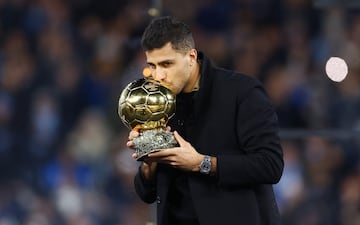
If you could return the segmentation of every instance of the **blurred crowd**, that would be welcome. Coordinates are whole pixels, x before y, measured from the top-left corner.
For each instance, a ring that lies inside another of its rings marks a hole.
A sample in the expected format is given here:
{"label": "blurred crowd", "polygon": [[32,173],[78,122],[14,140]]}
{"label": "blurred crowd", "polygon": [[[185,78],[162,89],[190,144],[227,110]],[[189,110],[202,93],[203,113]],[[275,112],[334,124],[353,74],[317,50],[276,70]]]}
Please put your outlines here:
{"label": "blurred crowd", "polygon": [[[155,15],[173,15],[187,22],[192,28],[198,49],[211,57],[216,64],[257,77],[263,82],[278,113],[281,128],[287,131],[296,129],[307,130],[333,130],[336,135],[303,135],[282,139],[285,156],[285,169],[281,182],[274,187],[285,225],[360,225],[360,142],[355,135],[340,136],[341,132],[357,133],[360,127],[360,9],[347,8],[340,5],[315,7],[311,0],[152,0],[0,0],[0,225],[143,225],[155,223],[153,208],[139,201],[133,190],[133,177],[138,165],[125,145],[129,133],[118,117],[117,106],[119,94],[127,83],[142,76],[142,71],[146,64],[140,41],[143,29]],[[330,56],[340,56],[347,62],[349,69],[346,79],[340,83],[333,82],[325,75],[325,63]]]}

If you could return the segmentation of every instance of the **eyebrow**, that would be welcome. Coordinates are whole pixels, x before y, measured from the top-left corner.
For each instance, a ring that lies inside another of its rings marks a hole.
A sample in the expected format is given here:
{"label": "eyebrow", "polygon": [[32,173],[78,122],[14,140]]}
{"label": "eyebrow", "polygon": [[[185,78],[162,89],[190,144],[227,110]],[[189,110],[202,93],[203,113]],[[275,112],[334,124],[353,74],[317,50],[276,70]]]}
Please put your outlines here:
{"label": "eyebrow", "polygon": [[164,60],[157,63],[149,62],[146,63],[149,65],[161,65],[167,63],[172,63],[176,60],[170,59],[166,59],[168,60]]}

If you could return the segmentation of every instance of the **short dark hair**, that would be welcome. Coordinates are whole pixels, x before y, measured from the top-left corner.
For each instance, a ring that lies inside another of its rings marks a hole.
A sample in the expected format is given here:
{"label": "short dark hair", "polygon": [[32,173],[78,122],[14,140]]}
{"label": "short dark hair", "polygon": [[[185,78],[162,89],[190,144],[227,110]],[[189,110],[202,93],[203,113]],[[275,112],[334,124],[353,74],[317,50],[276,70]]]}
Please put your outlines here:
{"label": "short dark hair", "polygon": [[165,45],[170,42],[174,50],[182,52],[185,52],[195,48],[195,45],[191,30],[188,25],[174,17],[167,16],[163,17],[154,18],[146,28],[142,36],[141,42],[142,48],[146,51],[150,51],[156,48],[161,48]]}

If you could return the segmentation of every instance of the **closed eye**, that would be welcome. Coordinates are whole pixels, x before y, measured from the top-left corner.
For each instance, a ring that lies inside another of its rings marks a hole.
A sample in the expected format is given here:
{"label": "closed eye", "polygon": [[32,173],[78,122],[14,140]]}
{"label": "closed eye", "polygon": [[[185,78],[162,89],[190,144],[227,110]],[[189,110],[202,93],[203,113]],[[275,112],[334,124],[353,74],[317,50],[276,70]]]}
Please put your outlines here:
{"label": "closed eye", "polygon": [[151,69],[155,69],[156,68],[155,64],[151,63],[147,63],[149,68]]}
{"label": "closed eye", "polygon": [[163,61],[165,62],[161,62],[159,65],[164,68],[167,68],[173,65],[174,63],[171,61]]}
{"label": "closed eye", "polygon": [[[173,61],[167,60],[165,61],[161,61],[163,62],[158,63],[158,66],[163,68],[167,68],[171,67],[174,63]],[[152,69],[156,69],[157,65],[153,63],[147,63],[149,68]]]}

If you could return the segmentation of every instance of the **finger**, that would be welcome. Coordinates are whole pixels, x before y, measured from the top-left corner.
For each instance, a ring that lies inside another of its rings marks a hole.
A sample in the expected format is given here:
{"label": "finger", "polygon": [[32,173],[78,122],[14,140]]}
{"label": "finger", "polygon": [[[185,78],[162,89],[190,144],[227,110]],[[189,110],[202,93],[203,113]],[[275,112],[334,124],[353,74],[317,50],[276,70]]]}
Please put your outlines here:
{"label": "finger", "polygon": [[134,130],[131,130],[129,134],[129,135],[128,139],[131,140],[132,140],[137,137],[139,136],[139,132]]}
{"label": "finger", "polygon": [[180,136],[180,134],[176,131],[174,131],[174,136],[177,141],[182,148],[187,142]]}
{"label": "finger", "polygon": [[156,163],[160,163],[171,164],[169,163],[173,161],[170,160],[170,156],[166,156],[162,157],[147,157],[147,162]]}
{"label": "finger", "polygon": [[166,129],[167,131],[171,131],[171,127],[169,126],[167,126]]}
{"label": "finger", "polygon": [[130,140],[126,142],[127,147],[132,147],[134,145],[133,141]]}
{"label": "finger", "polygon": [[132,158],[137,159],[138,158],[138,154],[137,153],[133,153],[132,156]]}
{"label": "finger", "polygon": [[153,152],[149,154],[148,155],[149,158],[161,158],[166,157],[172,155],[174,155],[174,150],[172,149],[163,149],[155,152]]}

